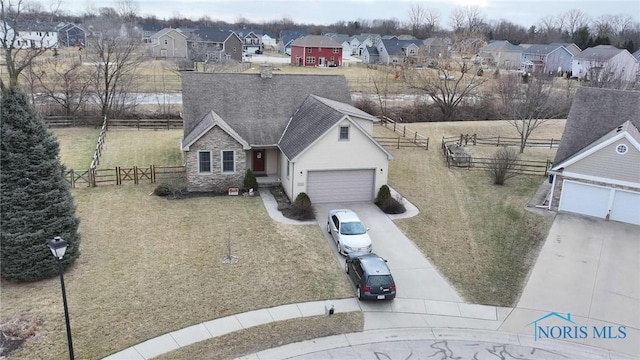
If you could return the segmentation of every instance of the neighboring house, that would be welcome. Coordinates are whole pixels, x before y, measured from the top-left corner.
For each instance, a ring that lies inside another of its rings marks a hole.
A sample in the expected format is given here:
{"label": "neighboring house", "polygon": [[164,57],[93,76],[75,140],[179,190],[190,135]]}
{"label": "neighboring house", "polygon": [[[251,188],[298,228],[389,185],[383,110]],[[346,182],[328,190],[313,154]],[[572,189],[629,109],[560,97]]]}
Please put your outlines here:
{"label": "neighboring house", "polygon": [[184,152],[188,191],[225,191],[231,187],[240,187],[246,171],[250,168],[261,179],[270,179],[281,184],[290,199],[295,199],[300,192],[306,192],[313,203],[355,201],[372,201],[379,188],[387,182],[388,162],[393,157],[372,138],[374,117],[350,105],[350,95],[346,79],[337,75],[316,75],[272,74],[270,65],[262,65],[260,74],[198,73],[189,72],[182,75],[184,129],[181,147]]}
{"label": "neighboring house", "polygon": [[276,46],[277,42],[277,40],[275,36],[269,32],[261,30],[257,30],[256,33],[262,37],[262,44],[266,46]]}
{"label": "neighboring house", "polygon": [[186,59],[188,55],[187,35],[178,29],[166,28],[156,33],[151,36],[151,44],[150,48],[152,57],[173,58],[181,58]]}
{"label": "neighboring house", "polygon": [[634,224],[640,225],[640,131],[640,92],[588,87],[579,87],[574,97],[551,172],[553,174],[552,197],[548,205],[551,210],[565,211]]}
{"label": "neighboring house", "polygon": [[523,48],[512,44],[505,40],[499,41],[491,41],[480,49],[479,54],[483,64],[487,64],[491,66],[495,66],[499,68],[508,69],[521,69]]}
{"label": "neighboring house", "polygon": [[636,69],[637,69],[636,74],[636,81],[639,81],[640,83],[640,49],[638,50],[631,55],[637,60]]}
{"label": "neighboring house", "polygon": [[362,62],[365,63],[371,64],[375,64],[379,63],[380,60],[378,51],[376,47],[366,47],[362,55]]}
{"label": "neighboring house", "polygon": [[327,36],[317,35],[307,35],[292,42],[291,47],[291,64],[302,66],[316,66],[320,67],[335,66],[342,66],[342,55],[343,49],[341,45]]}
{"label": "neighboring house", "polygon": [[377,46],[379,57],[379,63],[384,64],[401,64],[406,62],[410,59],[418,60],[419,52],[419,46],[423,42],[420,40],[400,40],[393,38],[395,39],[382,39]]}
{"label": "neighboring house", "polygon": [[363,56],[364,50],[367,46],[373,46],[373,42],[372,35],[364,34],[352,36],[350,40],[350,44],[352,49],[351,55]]}
{"label": "neighboring house", "polygon": [[216,63],[225,63],[231,60],[241,62],[243,45],[242,41],[235,32],[223,29],[201,28],[189,33],[187,42],[189,55],[189,60],[200,61],[210,61]]}
{"label": "neighboring house", "polygon": [[607,78],[618,79],[625,81],[635,81],[638,68],[638,60],[625,49],[619,49],[610,45],[599,45],[584,50],[573,58],[572,67],[572,76],[580,79],[591,80],[602,80]]}
{"label": "neighboring house", "polygon": [[242,29],[244,30],[239,30],[235,31],[238,36],[243,42],[243,52],[250,54],[254,54],[258,50],[262,50],[262,37],[257,34],[252,30]]}
{"label": "neighboring house", "polygon": [[[572,43],[552,43],[549,45],[555,46],[559,45],[564,47],[574,56],[578,55],[582,50],[576,44]],[[522,46],[522,45],[523,44],[519,45]]]}
{"label": "neighboring house", "polygon": [[449,48],[449,44],[447,40],[443,38],[434,37],[425,39],[420,47],[420,56],[431,58],[446,58],[450,56]]}
{"label": "neighboring house", "polygon": [[559,74],[571,72],[571,68],[573,56],[563,45],[554,45],[534,44],[523,49],[522,54],[522,68],[525,72],[532,73],[550,73]]}
{"label": "neighboring house", "polygon": [[307,35],[305,31],[289,30],[282,30],[279,36],[278,51],[284,54],[291,55],[291,45],[293,41],[299,38],[303,37]]}
{"label": "neighboring house", "polygon": [[[47,22],[31,21],[20,21],[15,24],[17,32],[13,46],[15,48],[25,49],[32,48],[52,48],[58,46],[58,37],[57,24]],[[7,25],[7,39],[12,39],[14,35],[14,27]],[[0,32],[0,36],[4,36],[4,33]]]}
{"label": "neighboring house", "polygon": [[151,38],[152,36],[164,28],[164,26],[155,24],[151,24],[143,23],[142,24],[138,24],[136,27],[139,32],[142,36],[141,42],[149,44],[152,43]]}
{"label": "neighboring house", "polygon": [[58,27],[58,45],[61,47],[71,47],[80,46],[84,47],[86,44],[86,31],[82,26],[70,23],[66,23]]}
{"label": "neighboring house", "polygon": [[350,40],[350,36],[346,34],[329,33],[325,34],[325,35],[341,45],[341,46],[343,50],[342,52],[343,56],[347,57],[351,55],[353,50],[351,44]]}

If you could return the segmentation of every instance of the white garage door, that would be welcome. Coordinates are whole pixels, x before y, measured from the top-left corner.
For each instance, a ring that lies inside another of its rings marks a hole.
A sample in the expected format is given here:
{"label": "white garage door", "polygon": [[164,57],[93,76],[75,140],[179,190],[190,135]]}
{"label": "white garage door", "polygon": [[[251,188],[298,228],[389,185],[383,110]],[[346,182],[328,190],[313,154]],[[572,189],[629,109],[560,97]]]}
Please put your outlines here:
{"label": "white garage door", "polygon": [[640,225],[640,193],[633,192],[603,187],[570,181],[564,181],[559,206],[559,210],[577,213],[596,217],[604,219],[611,208],[610,220],[618,221]]}
{"label": "white garage door", "polygon": [[307,188],[307,193],[313,203],[344,202],[371,201],[374,199],[374,180],[375,172],[371,168],[370,170],[346,170],[324,171],[311,171],[308,173]]}
{"label": "white garage door", "polygon": [[610,217],[611,220],[640,225],[640,193],[639,193],[615,189],[613,204]]}

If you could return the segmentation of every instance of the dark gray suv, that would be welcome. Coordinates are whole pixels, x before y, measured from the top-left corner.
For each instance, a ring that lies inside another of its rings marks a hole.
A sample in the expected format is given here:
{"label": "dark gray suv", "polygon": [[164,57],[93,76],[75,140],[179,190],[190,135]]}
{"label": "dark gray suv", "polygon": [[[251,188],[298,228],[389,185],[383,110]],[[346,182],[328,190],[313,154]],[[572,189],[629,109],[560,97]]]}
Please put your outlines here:
{"label": "dark gray suv", "polygon": [[395,298],[396,294],[396,285],[385,260],[373,253],[351,253],[347,255],[345,266],[345,271],[355,283],[357,295],[358,299],[391,300]]}

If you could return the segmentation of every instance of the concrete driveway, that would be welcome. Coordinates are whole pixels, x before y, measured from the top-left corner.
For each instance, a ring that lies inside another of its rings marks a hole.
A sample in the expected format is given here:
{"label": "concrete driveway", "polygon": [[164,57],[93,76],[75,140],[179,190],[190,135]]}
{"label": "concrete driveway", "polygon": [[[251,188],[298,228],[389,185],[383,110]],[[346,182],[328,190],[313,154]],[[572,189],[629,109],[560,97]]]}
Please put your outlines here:
{"label": "concrete driveway", "polygon": [[438,301],[464,302],[452,286],[445,280],[422,254],[412,241],[407,238],[396,226],[389,217],[385,214],[373,203],[349,203],[347,204],[315,204],[316,216],[325,238],[342,266],[344,266],[344,257],[338,254],[336,246],[330,234],[326,232],[327,222],[327,215],[329,210],[347,208],[356,212],[365,226],[369,228],[369,234],[372,240],[373,252],[387,260],[398,289],[397,299],[440,300]]}
{"label": "concrete driveway", "polygon": [[[500,328],[501,331],[508,331],[533,334],[533,327],[526,325],[550,312],[569,313],[576,324],[588,326],[589,331],[587,339],[574,339],[574,341],[640,356],[640,227],[616,222],[609,222],[588,217],[563,213],[559,213],[556,217],[516,308]],[[626,337],[622,339],[596,339],[591,330],[593,326],[612,326],[615,336],[619,325],[626,326]]]}

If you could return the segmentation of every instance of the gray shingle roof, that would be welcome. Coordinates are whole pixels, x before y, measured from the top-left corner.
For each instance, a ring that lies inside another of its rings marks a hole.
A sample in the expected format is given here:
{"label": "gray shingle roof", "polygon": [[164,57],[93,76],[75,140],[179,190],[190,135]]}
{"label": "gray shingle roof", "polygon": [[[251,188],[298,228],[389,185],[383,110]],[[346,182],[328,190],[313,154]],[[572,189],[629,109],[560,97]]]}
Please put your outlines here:
{"label": "gray shingle roof", "polygon": [[334,40],[326,36],[320,35],[308,35],[297,39],[293,41],[292,46],[311,47],[324,47],[337,48],[341,48],[342,45]]}
{"label": "gray shingle roof", "polygon": [[631,122],[636,128],[640,128],[640,92],[586,87],[580,87],[574,97],[559,147],[553,164],[559,164],[590,145],[595,141],[627,121]]}
{"label": "gray shingle roof", "polygon": [[523,54],[527,54],[546,55],[563,46],[561,45],[556,45],[534,44],[523,49]]}
{"label": "gray shingle roof", "polygon": [[405,54],[405,50],[411,43],[419,47],[422,45],[422,40],[414,39],[416,40],[406,40],[386,39],[381,40],[381,41],[385,48],[388,54],[394,55],[399,54]]}
{"label": "gray shingle roof", "polygon": [[185,137],[189,135],[203,119],[212,110],[251,145],[260,146],[276,145],[293,113],[303,102],[308,95],[312,94],[351,104],[350,94],[345,77],[341,75],[314,75],[274,74],[272,78],[262,78],[257,74],[208,73],[182,72],[182,80],[184,131]]}
{"label": "gray shingle roof", "polygon": [[300,154],[330,129],[346,115],[353,116],[377,122],[377,118],[348,104],[325,98],[313,95],[310,95],[302,104],[298,109],[289,122],[279,142],[279,147],[286,157],[291,160]]}
{"label": "gray shingle roof", "polygon": [[223,29],[207,28],[201,28],[194,31],[193,34],[197,36],[198,40],[202,41],[218,43],[223,43],[230,36],[234,34],[232,31]]}
{"label": "gray shingle roof", "polygon": [[286,45],[295,40],[306,35],[306,32],[302,31],[294,30],[282,30],[280,33],[280,42],[281,42],[285,45]]}
{"label": "gray shingle roof", "polygon": [[633,58],[635,58],[640,61],[640,49],[638,50],[631,55],[635,57]]}
{"label": "gray shingle roof", "polygon": [[488,44],[482,48],[482,50],[487,51],[507,51],[522,52],[523,50],[524,49],[516,45],[514,45],[505,40],[494,40],[496,41],[492,41]]}
{"label": "gray shingle roof", "polygon": [[369,55],[379,55],[379,53],[376,47],[371,47],[367,46],[366,49],[368,51]]}
{"label": "gray shingle roof", "polygon": [[600,61],[605,61],[610,59],[617,55],[624,50],[615,47],[610,45],[598,45],[598,46],[585,49],[579,54],[573,57],[575,59],[593,60]]}

